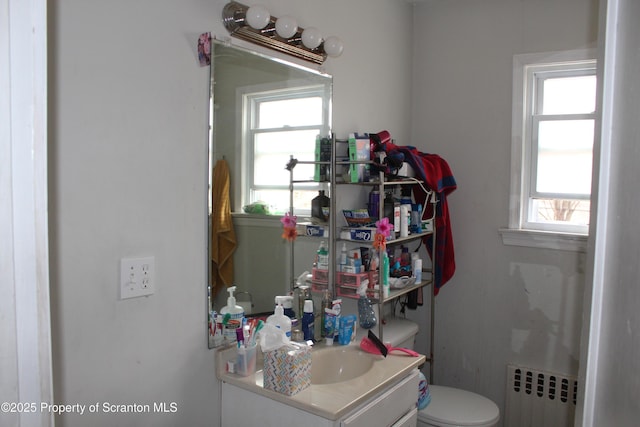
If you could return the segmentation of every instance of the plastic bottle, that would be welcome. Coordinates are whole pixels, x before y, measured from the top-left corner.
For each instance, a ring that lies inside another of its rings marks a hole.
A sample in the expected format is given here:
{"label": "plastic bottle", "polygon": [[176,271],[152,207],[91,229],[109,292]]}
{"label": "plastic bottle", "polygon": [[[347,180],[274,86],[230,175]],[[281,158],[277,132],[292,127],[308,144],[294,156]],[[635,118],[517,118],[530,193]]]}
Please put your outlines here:
{"label": "plastic bottle", "polygon": [[329,264],[329,259],[327,246],[326,241],[321,241],[319,248],[317,252],[316,262],[318,270],[328,270]]}
{"label": "plastic bottle", "polygon": [[366,291],[368,283],[368,280],[364,280],[360,286],[358,290],[359,297],[358,302],[358,312],[359,324],[361,328],[366,329],[370,329],[376,326],[377,322],[377,319],[370,300],[366,295]]}
{"label": "plastic bottle", "polygon": [[409,248],[405,246],[402,246],[402,250],[400,260],[400,264],[402,267],[411,265],[411,257],[408,250]]}
{"label": "plastic bottle", "polygon": [[389,192],[387,192],[384,199],[383,206],[383,214],[388,220],[390,224],[394,224],[394,200],[392,194]]}
{"label": "plastic bottle", "polygon": [[416,283],[420,283],[422,280],[422,259],[417,258],[414,262],[413,271],[413,275],[414,275],[416,279]]}
{"label": "plastic bottle", "polygon": [[400,231],[401,223],[401,213],[400,204],[396,202],[395,204],[394,202],[394,216],[393,223],[394,229],[393,227],[394,232],[392,236],[396,237],[400,234],[401,230]]}
{"label": "plastic bottle", "polygon": [[309,299],[304,301],[304,313],[302,317],[302,329],[305,341],[314,340],[314,330],[315,326],[314,322],[313,301]]}
{"label": "plastic bottle", "polygon": [[321,313],[322,317],[321,330],[321,336],[322,338],[326,337],[325,323],[326,309],[331,309],[332,305],[332,300],[331,298],[328,290],[324,290],[323,296],[321,304]]}
{"label": "plastic bottle", "polygon": [[356,251],[353,255],[353,257],[352,261],[355,273],[360,273],[362,268],[362,262],[360,258],[359,259],[359,255]]}
{"label": "plastic bottle", "polygon": [[411,219],[410,229],[410,233],[414,234],[422,232],[421,231],[422,204],[412,204]]}
{"label": "plastic bottle", "polygon": [[373,188],[369,194],[368,212],[371,219],[378,219],[380,215],[380,194],[379,190]]}
{"label": "plastic bottle", "polygon": [[[286,295],[288,296],[283,296],[281,297],[282,303],[282,305],[284,309],[284,315],[290,318],[290,319],[294,319],[296,315],[294,310],[293,309],[293,296],[291,295]],[[277,298],[279,297],[276,297],[276,304],[277,302]]]}
{"label": "plastic bottle", "polygon": [[345,271],[344,266],[348,265],[348,254],[346,246],[346,243],[343,242],[343,244],[340,256],[340,271],[343,272]]}
{"label": "plastic bottle", "polygon": [[409,233],[411,221],[412,202],[411,195],[411,191],[412,191],[410,186],[404,186],[401,188],[400,209],[400,237],[407,237]]}
{"label": "plastic bottle", "polygon": [[409,226],[411,215],[411,210],[410,205],[402,204],[400,206],[400,237],[407,237],[409,234]]}
{"label": "plastic bottle", "polygon": [[382,254],[381,269],[381,276],[383,293],[383,297],[385,298],[389,297],[390,292],[389,273],[389,258],[387,252],[383,250]]}
{"label": "plastic bottle", "polygon": [[369,266],[369,270],[372,271],[376,271],[379,267],[380,262],[378,254],[378,251],[372,251],[371,256],[371,258]]}
{"label": "plastic bottle", "polygon": [[303,314],[304,306],[306,300],[310,298],[309,290],[309,286],[307,285],[301,285],[297,288],[299,289],[298,302],[298,313],[301,319]]}
{"label": "plastic bottle", "polygon": [[324,190],[319,190],[319,195],[312,199],[312,203],[311,216],[316,219],[325,222],[329,219],[327,215],[323,212],[323,208],[328,208],[330,205],[330,199],[325,194]]}
{"label": "plastic bottle", "polygon": [[275,299],[277,304],[274,310],[274,314],[270,316],[266,319],[267,324],[271,324],[284,331],[287,338],[291,339],[291,331],[292,323],[290,318],[284,315],[283,300],[287,297],[281,296],[277,296]]}
{"label": "plastic bottle", "polygon": [[236,304],[236,300],[233,294],[236,290],[236,286],[232,286],[227,288],[229,295],[226,306],[221,308],[220,313],[223,317],[228,313],[230,316],[224,331],[224,336],[230,341],[236,341],[236,336],[235,329],[242,326],[242,320],[244,317],[244,309],[240,306]]}

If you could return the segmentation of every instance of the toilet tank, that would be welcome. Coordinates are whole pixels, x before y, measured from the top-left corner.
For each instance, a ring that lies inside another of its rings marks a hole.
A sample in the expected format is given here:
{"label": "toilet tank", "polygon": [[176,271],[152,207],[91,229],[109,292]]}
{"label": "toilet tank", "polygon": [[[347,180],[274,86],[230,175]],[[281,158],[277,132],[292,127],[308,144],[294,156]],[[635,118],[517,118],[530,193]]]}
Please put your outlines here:
{"label": "toilet tank", "polygon": [[415,339],[419,329],[417,324],[406,319],[394,318],[389,318],[383,328],[383,336],[382,338],[385,343],[389,343],[394,347],[398,347],[414,349]]}

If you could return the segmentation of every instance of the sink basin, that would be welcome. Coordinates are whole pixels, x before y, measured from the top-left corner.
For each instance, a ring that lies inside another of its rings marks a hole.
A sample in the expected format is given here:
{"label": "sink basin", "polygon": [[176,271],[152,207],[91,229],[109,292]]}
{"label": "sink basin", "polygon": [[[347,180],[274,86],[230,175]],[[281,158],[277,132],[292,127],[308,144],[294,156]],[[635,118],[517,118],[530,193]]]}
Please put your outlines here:
{"label": "sink basin", "polygon": [[376,358],[369,354],[362,351],[357,346],[350,346],[348,347],[330,347],[318,349],[314,349],[312,353],[311,378],[311,384],[330,384],[350,380],[358,377],[364,374],[370,370],[375,362]]}

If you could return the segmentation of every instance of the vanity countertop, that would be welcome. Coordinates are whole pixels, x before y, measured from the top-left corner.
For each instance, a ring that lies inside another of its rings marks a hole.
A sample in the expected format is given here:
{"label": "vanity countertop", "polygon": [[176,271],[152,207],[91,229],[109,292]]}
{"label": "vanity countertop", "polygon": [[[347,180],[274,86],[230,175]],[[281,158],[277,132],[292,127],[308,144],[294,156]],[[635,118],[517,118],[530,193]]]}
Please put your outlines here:
{"label": "vanity countertop", "polygon": [[[262,364],[259,357],[256,373],[246,377],[226,372],[226,361],[235,358],[236,348],[231,348],[224,350],[218,350],[216,363],[218,379],[222,381],[253,392],[330,420],[337,420],[369,399],[407,376],[411,371],[425,363],[425,356],[415,357],[407,356],[402,353],[390,354],[386,357],[372,355],[376,360],[370,370],[365,374],[351,380],[330,384],[312,384],[306,389],[292,396],[288,396],[274,391],[263,388]],[[350,345],[358,347],[357,342]],[[363,351],[357,347],[356,351]],[[418,391],[416,389],[416,400]]]}

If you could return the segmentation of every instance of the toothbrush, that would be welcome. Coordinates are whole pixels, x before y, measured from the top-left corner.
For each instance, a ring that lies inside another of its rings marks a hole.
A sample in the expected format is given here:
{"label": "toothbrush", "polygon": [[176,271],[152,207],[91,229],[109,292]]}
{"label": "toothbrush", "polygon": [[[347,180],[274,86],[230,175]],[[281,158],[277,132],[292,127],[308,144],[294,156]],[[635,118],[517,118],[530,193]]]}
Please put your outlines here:
{"label": "toothbrush", "polygon": [[252,337],[251,329],[249,324],[245,324],[242,329],[243,329],[243,333],[244,341],[247,345],[251,345]]}
{"label": "toothbrush", "polygon": [[265,323],[261,320],[259,320],[256,326],[254,331],[251,335],[251,344],[252,346],[255,345],[258,332],[263,328],[264,324]]}

